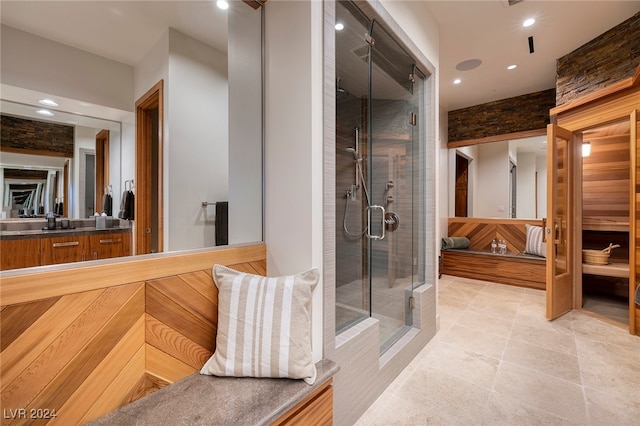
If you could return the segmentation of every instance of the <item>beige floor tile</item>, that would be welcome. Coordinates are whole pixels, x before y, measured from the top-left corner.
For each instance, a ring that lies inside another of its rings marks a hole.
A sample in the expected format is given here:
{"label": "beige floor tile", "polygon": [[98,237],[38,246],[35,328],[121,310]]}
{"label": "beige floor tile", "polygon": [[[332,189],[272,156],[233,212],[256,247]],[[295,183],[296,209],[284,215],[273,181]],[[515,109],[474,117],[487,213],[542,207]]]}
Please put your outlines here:
{"label": "beige floor tile", "polygon": [[595,426],[602,425],[631,426],[637,426],[640,421],[640,398],[638,398],[638,393],[639,389],[631,390],[634,401],[621,399],[611,394],[589,388],[585,388],[585,392],[590,421],[590,424]]}
{"label": "beige floor tile", "polygon": [[473,384],[435,369],[428,368],[417,370],[402,391],[395,394],[413,406],[418,405],[422,407],[423,417],[423,424],[446,425],[467,425],[476,423],[480,417],[488,399],[490,390]]}
{"label": "beige floor tile", "polygon": [[484,411],[480,424],[488,426],[504,426],[527,425],[583,425],[581,423],[557,416],[544,410],[540,410],[507,395],[501,395],[494,392],[490,396],[488,403]]}
{"label": "beige floor tile", "polygon": [[440,337],[441,342],[453,345],[466,350],[497,359],[501,359],[507,340],[507,338],[457,325],[453,325],[448,332]]}
{"label": "beige floor tile", "polygon": [[466,327],[489,333],[508,338],[511,332],[513,322],[495,318],[484,315],[480,312],[468,310],[461,315],[457,321],[457,324]]}
{"label": "beige floor tile", "polygon": [[559,417],[570,419],[576,423],[587,424],[587,415],[583,391],[581,386],[570,382],[507,362],[503,362],[500,366],[497,375],[494,389],[500,396],[509,396],[537,409],[549,412]]}
{"label": "beige floor tile", "polygon": [[572,333],[568,332],[557,327],[535,327],[520,321],[515,320],[513,325],[510,337],[511,339],[563,353],[573,355],[577,355],[575,339]]}
{"label": "beige floor tile", "polygon": [[511,300],[503,300],[497,297],[486,296],[482,297],[479,296],[469,305],[469,309],[487,316],[507,321],[513,321],[518,310],[519,305],[519,301]]}
{"label": "beige floor tile", "polygon": [[582,384],[579,364],[577,356],[563,353],[540,347],[515,340],[510,340],[507,344],[503,360],[520,366],[534,370],[540,373],[549,375],[581,385]]}
{"label": "beige floor tile", "polygon": [[499,360],[473,352],[464,350],[448,344],[440,342],[436,347],[428,353],[420,355],[420,359],[417,365],[417,369],[425,369],[429,368],[437,370],[466,381],[485,388],[491,389],[493,385],[499,364]]}

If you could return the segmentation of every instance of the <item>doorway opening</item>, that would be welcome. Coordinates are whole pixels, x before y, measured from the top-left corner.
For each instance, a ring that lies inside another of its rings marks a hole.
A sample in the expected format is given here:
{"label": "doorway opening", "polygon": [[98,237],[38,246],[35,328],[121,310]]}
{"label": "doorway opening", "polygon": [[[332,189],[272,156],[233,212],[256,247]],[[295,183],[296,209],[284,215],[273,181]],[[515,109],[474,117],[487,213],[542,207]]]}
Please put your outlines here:
{"label": "doorway opening", "polygon": [[456,169],[455,192],[455,217],[468,217],[468,195],[469,173],[469,160],[458,153],[456,153]]}
{"label": "doorway opening", "polygon": [[143,254],[163,252],[163,95],[163,80],[161,80],[139,99],[136,102],[136,166],[135,189],[135,248],[136,254]]}

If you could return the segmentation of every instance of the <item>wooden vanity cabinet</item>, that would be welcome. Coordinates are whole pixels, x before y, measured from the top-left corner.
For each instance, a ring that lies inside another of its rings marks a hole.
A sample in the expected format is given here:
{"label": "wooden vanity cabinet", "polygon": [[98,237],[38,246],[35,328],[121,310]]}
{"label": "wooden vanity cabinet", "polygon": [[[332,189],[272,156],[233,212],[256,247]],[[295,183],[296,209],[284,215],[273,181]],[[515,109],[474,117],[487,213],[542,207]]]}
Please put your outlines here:
{"label": "wooden vanity cabinet", "polygon": [[19,239],[17,240],[0,240],[0,270],[4,270],[40,266],[41,260],[40,239]]}
{"label": "wooden vanity cabinet", "polygon": [[90,247],[88,260],[94,260],[125,256],[129,256],[131,253],[131,234],[125,233],[114,233],[112,234],[107,234],[91,235],[90,237],[89,247]]}
{"label": "wooden vanity cabinet", "polygon": [[77,262],[88,260],[89,236],[68,236],[41,238],[41,265],[49,265],[53,264]]}

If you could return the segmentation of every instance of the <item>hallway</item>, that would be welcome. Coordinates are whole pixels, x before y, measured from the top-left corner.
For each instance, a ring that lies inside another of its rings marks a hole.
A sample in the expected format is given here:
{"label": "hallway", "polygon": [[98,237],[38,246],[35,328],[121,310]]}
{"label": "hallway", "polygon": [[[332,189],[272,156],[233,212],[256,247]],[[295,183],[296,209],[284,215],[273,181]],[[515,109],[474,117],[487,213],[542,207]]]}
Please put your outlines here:
{"label": "hallway", "polygon": [[443,275],[439,282],[440,330],[436,336],[394,381],[357,422],[357,426],[380,425],[617,425],[637,425],[640,415],[640,337],[631,336],[624,328],[603,321],[581,311],[574,311],[552,322],[545,320],[545,292],[541,291]]}

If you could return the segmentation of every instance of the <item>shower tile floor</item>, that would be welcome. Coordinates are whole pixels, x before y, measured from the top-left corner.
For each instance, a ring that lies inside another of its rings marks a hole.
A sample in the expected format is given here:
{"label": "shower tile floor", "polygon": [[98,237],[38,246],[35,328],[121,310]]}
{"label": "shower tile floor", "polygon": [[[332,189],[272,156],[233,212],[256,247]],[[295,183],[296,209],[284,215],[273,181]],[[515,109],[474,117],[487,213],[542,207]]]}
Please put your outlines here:
{"label": "shower tile floor", "polygon": [[637,425],[640,417],[640,337],[629,335],[625,328],[580,311],[573,311],[551,322],[545,319],[545,292],[456,277],[443,276],[439,281],[440,331],[362,416],[355,425],[573,425],[614,426]]}

